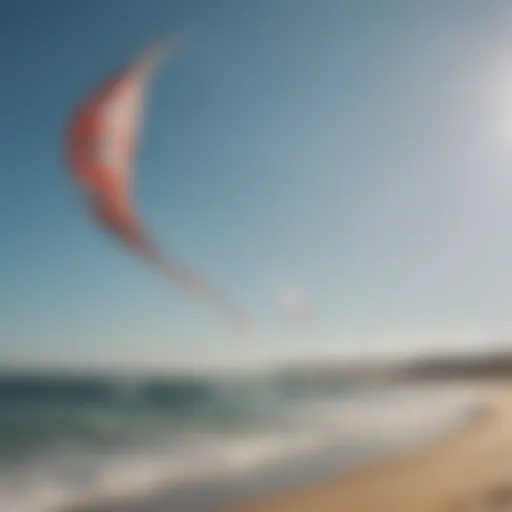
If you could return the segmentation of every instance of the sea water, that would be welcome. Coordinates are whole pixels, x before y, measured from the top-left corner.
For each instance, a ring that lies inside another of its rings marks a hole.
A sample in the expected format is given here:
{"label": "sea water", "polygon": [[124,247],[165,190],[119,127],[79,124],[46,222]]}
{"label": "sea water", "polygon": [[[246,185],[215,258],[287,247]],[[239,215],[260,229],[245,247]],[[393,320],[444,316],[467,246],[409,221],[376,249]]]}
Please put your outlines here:
{"label": "sea water", "polygon": [[328,389],[309,386],[291,388],[270,377],[236,378],[179,377],[173,378],[139,378],[11,375],[0,377],[0,510],[12,512],[54,512],[62,510],[91,510],[94,504],[98,510],[148,510],[205,512],[233,500],[321,477],[436,436],[461,421],[482,397],[475,389],[459,385],[411,385],[363,386],[331,385]]}

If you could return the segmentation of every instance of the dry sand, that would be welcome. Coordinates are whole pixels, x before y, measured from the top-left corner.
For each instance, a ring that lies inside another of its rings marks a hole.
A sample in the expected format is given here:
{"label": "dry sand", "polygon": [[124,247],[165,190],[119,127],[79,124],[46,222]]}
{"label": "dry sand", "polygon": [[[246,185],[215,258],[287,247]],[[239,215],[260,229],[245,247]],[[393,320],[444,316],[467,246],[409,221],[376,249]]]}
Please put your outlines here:
{"label": "dry sand", "polygon": [[369,465],[329,481],[292,490],[249,503],[243,503],[225,512],[492,512],[512,512],[512,384],[493,384],[489,391],[488,405],[465,426],[424,448],[391,460]]}

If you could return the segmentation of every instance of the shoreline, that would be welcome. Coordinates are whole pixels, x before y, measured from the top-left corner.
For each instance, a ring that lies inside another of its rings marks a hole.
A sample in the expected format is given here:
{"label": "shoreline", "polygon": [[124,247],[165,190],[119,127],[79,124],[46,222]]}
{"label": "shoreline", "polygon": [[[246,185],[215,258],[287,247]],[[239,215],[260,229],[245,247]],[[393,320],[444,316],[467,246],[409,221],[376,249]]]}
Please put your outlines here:
{"label": "shoreline", "polygon": [[[512,382],[482,382],[482,388],[486,390],[487,398],[470,416],[466,422],[431,441],[407,452],[365,464],[323,481],[293,488],[224,508],[222,512],[438,512],[476,512],[512,510]],[[505,504],[511,508],[495,508],[498,502]]]}
{"label": "shoreline", "polygon": [[[252,476],[223,480],[194,480],[183,486],[175,487],[162,486],[155,490],[139,494],[130,498],[125,495],[112,499],[98,500],[61,508],[59,512],[167,512],[171,509],[177,511],[218,512],[222,511],[245,510],[246,506],[265,502],[272,497],[281,497],[305,489],[315,488],[334,478],[347,478],[361,470],[378,465],[386,464],[391,460],[396,460],[408,454],[424,450],[452,436],[457,436],[475,424],[476,412],[489,401],[486,386],[477,383],[476,388],[478,395],[484,388],[485,394],[477,399],[455,423],[442,427],[438,433],[430,432],[411,437],[410,441],[396,441],[389,440],[391,444],[354,445],[355,451],[345,444],[339,445],[323,454],[316,452],[312,459],[306,455],[290,460],[283,460],[274,465],[255,471]],[[475,382],[469,382],[470,387],[475,388]]]}

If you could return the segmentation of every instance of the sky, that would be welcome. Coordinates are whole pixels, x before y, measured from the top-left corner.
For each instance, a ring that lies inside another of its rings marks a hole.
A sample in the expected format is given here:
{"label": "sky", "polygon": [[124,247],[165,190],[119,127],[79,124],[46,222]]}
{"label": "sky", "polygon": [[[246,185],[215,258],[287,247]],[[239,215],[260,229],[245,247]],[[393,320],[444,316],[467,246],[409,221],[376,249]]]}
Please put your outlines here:
{"label": "sky", "polygon": [[[507,1],[321,0],[91,0],[87,2],[0,0],[0,203],[3,214],[0,218],[0,362],[10,364],[206,366],[263,363],[287,359],[477,349],[512,340],[512,10]],[[136,204],[147,227],[168,252],[220,285],[254,317],[256,331],[244,337],[232,331],[212,310],[168,285],[115,243],[90,220],[69,175],[63,155],[63,138],[71,112],[92,87],[162,34],[178,34],[186,44],[156,74],[144,114],[144,126],[136,173]],[[307,322],[295,322],[286,305],[299,301],[308,308]]]}

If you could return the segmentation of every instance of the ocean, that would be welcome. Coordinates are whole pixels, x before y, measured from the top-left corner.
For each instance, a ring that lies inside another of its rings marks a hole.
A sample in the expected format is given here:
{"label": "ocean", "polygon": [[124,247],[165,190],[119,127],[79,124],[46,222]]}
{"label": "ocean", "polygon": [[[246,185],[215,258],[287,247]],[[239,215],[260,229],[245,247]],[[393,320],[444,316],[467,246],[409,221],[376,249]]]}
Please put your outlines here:
{"label": "ocean", "polygon": [[106,377],[19,375],[0,375],[0,510],[11,512],[111,511],[128,512],[211,512],[238,500],[324,477],[431,439],[465,420],[472,409],[483,397],[477,389],[458,384],[351,386],[345,384],[289,386],[272,377]]}

